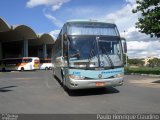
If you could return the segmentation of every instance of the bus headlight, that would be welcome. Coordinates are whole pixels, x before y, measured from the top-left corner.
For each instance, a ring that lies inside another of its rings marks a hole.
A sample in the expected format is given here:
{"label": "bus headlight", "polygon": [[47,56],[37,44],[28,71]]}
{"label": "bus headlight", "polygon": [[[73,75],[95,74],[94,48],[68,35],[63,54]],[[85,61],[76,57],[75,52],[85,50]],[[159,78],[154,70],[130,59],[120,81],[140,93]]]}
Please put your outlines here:
{"label": "bus headlight", "polygon": [[114,75],[115,78],[123,77],[124,75],[125,74],[122,73]]}
{"label": "bus headlight", "polygon": [[82,80],[86,77],[81,76],[71,75],[69,75],[69,78],[77,80]]}

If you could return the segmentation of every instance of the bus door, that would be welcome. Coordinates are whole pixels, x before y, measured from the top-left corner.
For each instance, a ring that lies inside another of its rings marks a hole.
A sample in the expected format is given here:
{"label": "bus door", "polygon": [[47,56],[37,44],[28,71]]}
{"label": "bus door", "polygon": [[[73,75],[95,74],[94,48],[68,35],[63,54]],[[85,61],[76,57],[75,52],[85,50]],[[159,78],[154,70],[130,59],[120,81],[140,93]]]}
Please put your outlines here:
{"label": "bus door", "polygon": [[35,69],[39,69],[40,63],[39,59],[35,59],[33,60],[34,64],[33,62],[34,66],[33,64],[34,68]]}

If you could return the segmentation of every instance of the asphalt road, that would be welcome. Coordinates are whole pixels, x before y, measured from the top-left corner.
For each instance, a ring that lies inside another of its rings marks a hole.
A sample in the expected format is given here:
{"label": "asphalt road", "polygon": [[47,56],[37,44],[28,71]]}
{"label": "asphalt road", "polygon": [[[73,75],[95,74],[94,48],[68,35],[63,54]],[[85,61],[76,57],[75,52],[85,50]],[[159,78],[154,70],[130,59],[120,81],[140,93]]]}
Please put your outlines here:
{"label": "asphalt road", "polygon": [[160,80],[160,78],[153,78],[146,76],[131,75],[125,76],[125,82],[123,86],[118,87],[114,88],[92,89],[86,90],[70,91],[66,92],[61,86],[57,80],[52,77],[52,71],[37,71],[33,72],[12,72],[0,73],[0,113],[43,113],[51,113],[58,114],[56,113],[72,114],[80,114],[82,113],[93,114],[102,113],[100,114],[113,113],[160,113],[160,83],[150,83],[154,81]]}

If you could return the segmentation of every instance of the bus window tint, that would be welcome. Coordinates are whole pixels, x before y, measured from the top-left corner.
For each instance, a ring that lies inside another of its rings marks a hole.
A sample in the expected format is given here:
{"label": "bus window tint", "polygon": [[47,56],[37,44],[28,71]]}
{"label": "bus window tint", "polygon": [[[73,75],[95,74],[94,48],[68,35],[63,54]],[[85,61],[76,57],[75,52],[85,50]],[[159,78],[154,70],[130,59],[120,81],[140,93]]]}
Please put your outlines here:
{"label": "bus window tint", "polygon": [[51,60],[46,60],[42,59],[41,58],[40,63],[51,63]]}
{"label": "bus window tint", "polygon": [[36,60],[35,58],[34,63],[39,63],[39,60]]}
{"label": "bus window tint", "polygon": [[32,62],[32,59],[23,59],[23,63],[27,63]]}

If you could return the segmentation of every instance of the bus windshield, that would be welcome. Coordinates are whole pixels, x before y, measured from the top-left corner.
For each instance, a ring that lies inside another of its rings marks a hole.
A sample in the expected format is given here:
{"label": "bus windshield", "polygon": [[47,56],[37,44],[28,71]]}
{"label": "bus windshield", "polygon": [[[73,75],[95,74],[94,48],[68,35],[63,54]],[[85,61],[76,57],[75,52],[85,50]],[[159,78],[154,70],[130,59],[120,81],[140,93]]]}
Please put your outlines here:
{"label": "bus windshield", "polygon": [[77,68],[84,67],[88,68],[99,67],[111,67],[122,66],[122,50],[121,46],[120,41],[117,37],[105,37],[87,36],[69,36],[68,38],[69,44],[69,48],[68,52],[69,58],[68,56],[69,62],[69,66],[72,67],[79,67]]}

